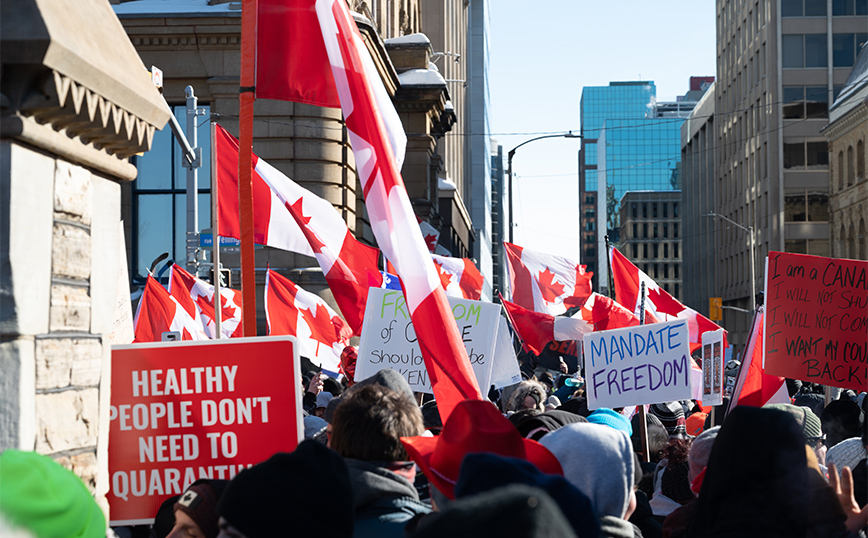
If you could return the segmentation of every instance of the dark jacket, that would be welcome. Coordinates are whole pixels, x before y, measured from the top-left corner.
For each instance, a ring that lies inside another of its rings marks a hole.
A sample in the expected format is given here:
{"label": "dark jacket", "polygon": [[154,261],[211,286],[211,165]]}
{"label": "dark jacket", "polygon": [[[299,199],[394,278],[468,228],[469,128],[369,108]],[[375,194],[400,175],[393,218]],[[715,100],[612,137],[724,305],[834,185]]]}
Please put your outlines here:
{"label": "dark jacket", "polygon": [[345,458],[354,492],[355,523],[354,538],[403,537],[405,524],[416,515],[431,513],[431,507],[420,501],[414,486],[403,477],[389,470],[372,463],[354,459]]}

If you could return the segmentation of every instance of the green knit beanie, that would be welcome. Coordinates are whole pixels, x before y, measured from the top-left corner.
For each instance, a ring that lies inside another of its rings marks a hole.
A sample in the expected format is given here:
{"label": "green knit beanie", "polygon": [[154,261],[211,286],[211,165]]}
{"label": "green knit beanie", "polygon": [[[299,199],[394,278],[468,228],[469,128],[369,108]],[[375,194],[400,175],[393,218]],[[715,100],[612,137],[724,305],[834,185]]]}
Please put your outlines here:
{"label": "green knit beanie", "polygon": [[40,538],[90,538],[105,537],[106,523],[104,515],[83,483],[76,475],[48,457],[34,453],[10,449],[0,454],[0,511],[11,524],[25,528]]}

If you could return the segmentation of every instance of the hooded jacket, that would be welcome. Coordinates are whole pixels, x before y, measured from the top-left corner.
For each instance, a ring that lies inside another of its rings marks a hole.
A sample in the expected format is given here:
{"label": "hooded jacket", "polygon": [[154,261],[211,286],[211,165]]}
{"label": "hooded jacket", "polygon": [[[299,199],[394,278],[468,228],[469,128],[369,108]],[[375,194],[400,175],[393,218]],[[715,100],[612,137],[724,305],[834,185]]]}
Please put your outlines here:
{"label": "hooded jacket", "polygon": [[413,484],[400,475],[373,463],[349,458],[345,458],[354,494],[355,524],[353,536],[357,538],[403,537],[405,524],[415,516],[432,512],[430,506],[420,501]]}

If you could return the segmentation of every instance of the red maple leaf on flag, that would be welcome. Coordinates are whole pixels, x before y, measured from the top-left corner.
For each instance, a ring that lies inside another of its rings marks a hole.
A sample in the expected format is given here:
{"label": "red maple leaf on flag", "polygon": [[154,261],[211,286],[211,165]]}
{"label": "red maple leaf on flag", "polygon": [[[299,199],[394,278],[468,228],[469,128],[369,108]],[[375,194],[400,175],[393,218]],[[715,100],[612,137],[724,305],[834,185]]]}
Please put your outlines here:
{"label": "red maple leaf on flag", "polygon": [[433,252],[435,250],[438,237],[437,235],[429,234],[424,235],[424,240],[429,250],[429,251]]}
{"label": "red maple leaf on flag", "polygon": [[550,271],[548,267],[545,270],[539,273],[538,282],[542,297],[546,302],[553,302],[564,293],[564,285],[554,280],[555,274]]}
{"label": "red maple leaf on flag", "polygon": [[[210,320],[214,320],[215,316],[215,310],[213,302],[209,301],[204,295],[197,295],[195,301],[199,308]],[[236,308],[229,305],[224,297],[221,302],[221,319],[225,320],[236,317]]]}
{"label": "red maple leaf on flag", "polygon": [[655,306],[657,312],[677,317],[679,313],[683,311],[685,307],[661,288],[652,288],[648,290],[648,297]]}
{"label": "red maple leaf on flag", "polygon": [[442,288],[446,289],[451,282],[452,278],[451,274],[443,270],[442,264],[434,260],[434,264],[441,282]]}
{"label": "red maple leaf on flag", "polygon": [[311,339],[318,341],[329,347],[331,347],[336,340],[336,331],[328,310],[321,304],[317,304],[315,313],[307,309],[301,309],[299,310],[311,331]]}
{"label": "red maple leaf on flag", "polygon": [[303,197],[300,197],[295,203],[291,204],[287,203],[286,207],[294,217],[298,223],[301,230],[308,241],[312,249],[316,253],[321,253],[323,248],[325,247],[325,244],[321,242],[314,232],[310,229],[308,225],[312,217],[305,217],[302,209]]}

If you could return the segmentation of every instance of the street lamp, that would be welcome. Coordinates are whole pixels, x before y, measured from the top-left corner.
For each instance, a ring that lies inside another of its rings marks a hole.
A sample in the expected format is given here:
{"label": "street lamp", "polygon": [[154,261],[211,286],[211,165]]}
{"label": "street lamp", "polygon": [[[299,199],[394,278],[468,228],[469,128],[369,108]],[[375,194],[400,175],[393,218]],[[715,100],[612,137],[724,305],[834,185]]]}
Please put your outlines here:
{"label": "street lamp", "polygon": [[513,230],[514,226],[513,219],[513,183],[512,160],[517,149],[531,142],[543,139],[552,138],[572,138],[574,139],[583,138],[583,135],[574,134],[571,130],[566,133],[544,135],[527,140],[512,148],[508,153],[508,171],[509,181],[508,194],[509,216],[509,242],[513,244]]}
{"label": "street lamp", "polygon": [[755,231],[752,226],[746,227],[732,220],[725,216],[712,212],[711,212],[703,216],[715,218],[719,218],[747,232],[748,232],[750,241],[750,255],[751,259],[750,263],[751,281],[751,291],[750,295],[751,303],[751,311],[756,312],[756,297],[755,274],[755,248],[756,244],[755,239]]}

